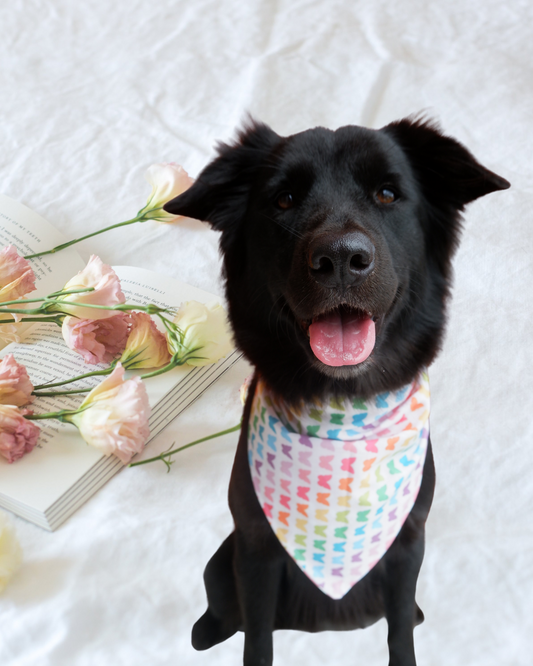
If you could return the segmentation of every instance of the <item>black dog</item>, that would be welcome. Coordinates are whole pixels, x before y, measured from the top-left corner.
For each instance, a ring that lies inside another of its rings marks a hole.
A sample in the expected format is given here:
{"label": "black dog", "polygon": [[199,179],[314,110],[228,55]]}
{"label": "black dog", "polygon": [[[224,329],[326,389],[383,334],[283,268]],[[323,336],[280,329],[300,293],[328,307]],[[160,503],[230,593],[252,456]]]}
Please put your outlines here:
{"label": "black dog", "polygon": [[[247,437],[251,406],[259,377],[289,406],[333,397],[366,398],[405,387],[434,360],[442,341],[450,285],[451,259],[458,242],[463,206],[488,193],[509,187],[508,182],[481,166],[463,146],[424,120],[402,120],[377,131],[351,126],[332,131],[318,128],[283,139],[263,124],[253,124],[240,133],[235,145],[220,145],[218,157],[206,167],[192,187],[164,207],[169,212],[208,221],[221,235],[229,312],[237,344],[257,369],[244,412],[243,425],[230,484],[229,500],[236,527],[211,560],[204,573],[209,607],[193,628],[193,647],[205,650],[241,630],[245,632],[244,665],[272,664],[272,631],[279,628],[311,631],[363,628],[386,616],[391,665],[414,665],[413,627],[424,619],[415,602],[416,583],[423,556],[425,523],[432,501],[435,478],[430,442],[427,448],[420,490],[410,514],[388,551],[346,595],[336,600],[323,593],[302,571],[272,531],[254,491],[247,455]],[[340,358],[334,349],[332,361],[313,339],[313,331],[333,321],[347,331],[354,321],[364,330],[364,350],[357,350],[352,361]]]}

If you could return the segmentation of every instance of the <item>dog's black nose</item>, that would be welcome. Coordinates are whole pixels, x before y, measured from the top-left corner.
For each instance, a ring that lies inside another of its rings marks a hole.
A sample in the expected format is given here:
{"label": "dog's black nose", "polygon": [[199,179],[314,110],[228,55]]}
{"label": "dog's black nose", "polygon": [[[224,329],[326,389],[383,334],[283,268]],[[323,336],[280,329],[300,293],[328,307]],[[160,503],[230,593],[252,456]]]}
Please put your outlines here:
{"label": "dog's black nose", "polygon": [[360,285],[365,280],[374,268],[375,248],[370,239],[364,234],[360,232],[345,233],[341,232],[334,233],[330,232],[318,236],[311,241],[308,251],[308,259],[309,271],[314,280],[326,287],[335,288]]}

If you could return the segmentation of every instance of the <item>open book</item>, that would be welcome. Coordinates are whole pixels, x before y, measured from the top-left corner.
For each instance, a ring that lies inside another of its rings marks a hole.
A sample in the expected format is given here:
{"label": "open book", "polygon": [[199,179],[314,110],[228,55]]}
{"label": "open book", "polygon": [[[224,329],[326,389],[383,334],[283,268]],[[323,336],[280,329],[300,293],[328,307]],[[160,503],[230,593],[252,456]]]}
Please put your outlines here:
{"label": "open book", "polygon": [[[55,421],[37,421],[41,431],[38,443],[32,452],[11,465],[0,456],[0,506],[48,530],[54,530],[125,465],[115,456],[106,457],[97,449],[87,445],[73,426]],[[50,323],[20,325],[21,342],[8,344],[0,352],[0,358],[9,353],[14,354],[16,360],[25,365],[34,385],[59,381],[101,368],[106,365],[86,365],[81,356],[68,349],[57,325]],[[151,407],[150,440],[158,434],[240,358],[240,354],[234,351],[215,364],[202,367],[182,366],[145,381]],[[214,295],[181,282],[143,269],[128,267],[114,267],[128,302],[143,305],[150,302],[166,307],[177,307],[184,301],[194,300],[206,303],[222,300]],[[0,195],[0,247],[13,243],[22,256],[49,249],[68,240],[39,215],[10,198]],[[56,253],[30,260],[36,276],[36,289],[27,298],[37,298],[58,290],[86,264],[72,247]],[[37,398],[31,406],[35,414],[74,408],[84,399],[83,395]],[[91,377],[69,385],[65,389],[96,386],[103,377]]]}

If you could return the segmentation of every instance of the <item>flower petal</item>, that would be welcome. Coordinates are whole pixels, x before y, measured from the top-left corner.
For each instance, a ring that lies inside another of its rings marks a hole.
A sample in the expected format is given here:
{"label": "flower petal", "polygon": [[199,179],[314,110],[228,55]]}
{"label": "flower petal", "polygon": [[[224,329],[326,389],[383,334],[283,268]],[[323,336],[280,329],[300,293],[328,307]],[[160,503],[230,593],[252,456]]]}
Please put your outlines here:
{"label": "flower petal", "polygon": [[17,362],[12,354],[7,354],[0,363],[0,404],[4,404],[18,406],[23,406],[33,401],[32,390],[33,392],[33,385],[26,370],[25,366]]}
{"label": "flower petal", "polygon": [[123,352],[127,341],[130,324],[130,318],[128,314],[120,312],[112,317],[98,320],[80,319],[69,316],[65,317],[62,327],[63,337],[68,347],[81,355],[87,364],[96,364],[111,361]]}
{"label": "flower petal", "polygon": [[125,463],[129,462],[131,457],[142,450],[149,436],[148,422],[150,414],[150,407],[145,386],[139,377],[124,381],[124,368],[118,363],[112,373],[90,392],[79,408],[83,410],[69,417],[68,420],[76,425],[85,441],[89,444],[99,449],[106,455],[114,454]]}
{"label": "flower petal", "polygon": [[16,249],[13,245],[9,245],[0,250],[0,301],[4,302],[23,298],[27,294],[36,289],[35,284],[35,275],[29,262],[18,254]]}
{"label": "flower petal", "polygon": [[[84,308],[83,304],[98,305],[109,307],[124,303],[126,299],[121,289],[120,282],[114,270],[108,265],[104,264],[98,256],[92,254],[85,268],[67,282],[63,289],[67,290],[92,288],[93,291],[59,297],[60,304],[51,306],[47,311],[62,311],[82,319],[104,319],[116,316],[117,311],[92,308]],[[69,305],[69,303],[76,303],[81,305]]]}
{"label": "flower petal", "polygon": [[141,369],[142,368],[158,368],[169,363],[171,358],[167,348],[166,338],[158,329],[151,317],[147,313],[135,312],[131,316],[132,326],[121,361],[129,368]]}
{"label": "flower petal", "polygon": [[19,410],[15,405],[0,405],[0,454],[7,459],[10,464],[14,462],[33,450],[37,442],[40,430],[33,422],[24,418],[24,414],[31,413],[27,410]]}
{"label": "flower petal", "polygon": [[218,303],[207,305],[194,301],[189,301],[181,306],[173,322],[180,330],[183,336],[182,341],[182,346],[178,347],[175,342],[169,336],[169,351],[173,354],[178,353],[181,358],[192,353],[193,358],[187,359],[187,364],[195,366],[201,366],[214,363],[229,353],[233,347],[233,343],[225,309]]}
{"label": "flower petal", "polygon": [[164,204],[182,193],[190,187],[194,181],[180,165],[173,163],[167,163],[165,164],[154,164],[149,167],[146,174],[147,179],[152,188],[148,201],[145,207],[139,211],[138,216],[163,222],[173,222],[183,216],[176,216],[166,212],[161,208]]}

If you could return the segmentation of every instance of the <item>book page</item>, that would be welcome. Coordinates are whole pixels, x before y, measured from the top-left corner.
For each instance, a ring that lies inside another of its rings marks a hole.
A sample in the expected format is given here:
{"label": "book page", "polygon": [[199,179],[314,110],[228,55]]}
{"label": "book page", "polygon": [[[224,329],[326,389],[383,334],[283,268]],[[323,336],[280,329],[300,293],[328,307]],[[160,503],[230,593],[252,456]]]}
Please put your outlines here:
{"label": "book page", "polygon": [[[59,497],[80,477],[102,457],[101,452],[85,443],[74,426],[54,420],[35,421],[41,431],[37,445],[32,452],[12,464],[0,456],[0,493],[37,509],[43,511]],[[0,352],[1,357],[11,352],[17,361],[25,366],[34,385],[61,380],[106,367],[102,365],[90,366],[85,364],[82,357],[67,348],[57,324],[34,324],[25,335],[24,343],[11,343]],[[74,409],[83,401],[85,394],[48,398],[36,398],[30,407],[34,413],[56,412],[62,409]],[[79,381],[63,388],[70,389],[96,385],[102,378],[97,377]]]}
{"label": "book page", "polygon": [[[10,244],[14,245],[21,256],[33,254],[43,250],[48,250],[69,240],[39,215],[22,204],[4,195],[0,195],[0,249]],[[62,288],[67,281],[81,270],[85,264],[80,255],[71,247],[60,252],[29,260],[36,277],[35,285],[37,289],[27,294],[28,299],[43,297]],[[26,335],[32,324],[25,323],[16,325],[8,324],[0,327],[0,350],[17,335],[22,339]],[[11,319],[10,315],[0,315],[0,319]],[[8,338],[4,340],[1,335],[2,329]],[[39,307],[38,303],[26,307]]]}
{"label": "book page", "polygon": [[[21,255],[25,256],[50,249],[69,240],[42,217],[22,204],[0,193],[0,248],[12,243]],[[85,263],[77,252],[71,247],[60,252],[29,260],[36,276],[36,284],[37,290],[28,295],[28,298],[36,298],[61,289],[66,282],[84,267]]]}
{"label": "book page", "polygon": [[[41,429],[38,445],[33,451],[11,465],[4,458],[0,458],[0,494],[43,511],[57,500],[86,472],[102,458],[102,453],[84,442],[74,426],[53,420],[36,422]],[[67,348],[57,324],[35,324],[25,337],[24,344],[11,344],[0,352],[0,358],[7,353],[13,353],[17,361],[25,365],[34,384],[58,381],[108,366],[85,364],[81,356]],[[148,270],[119,266],[116,270],[128,302],[141,304],[154,303],[166,307],[178,307],[183,301],[194,300],[208,303],[222,300],[213,295],[171,278],[162,277]],[[173,388],[193,370],[190,366],[182,366],[162,375],[147,379],[145,383],[152,408]],[[74,408],[82,402],[84,394],[51,398],[37,398],[31,406],[36,414]],[[68,389],[95,385],[101,381],[102,377],[81,380],[64,388]],[[150,370],[142,370],[135,373],[140,375]]]}

